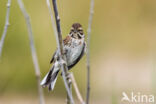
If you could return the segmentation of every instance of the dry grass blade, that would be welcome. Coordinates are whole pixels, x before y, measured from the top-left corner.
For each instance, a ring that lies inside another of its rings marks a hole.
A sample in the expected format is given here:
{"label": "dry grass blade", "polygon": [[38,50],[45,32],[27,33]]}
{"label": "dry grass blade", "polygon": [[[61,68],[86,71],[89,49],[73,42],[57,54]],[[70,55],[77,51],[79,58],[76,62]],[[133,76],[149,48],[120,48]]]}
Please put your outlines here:
{"label": "dry grass blade", "polygon": [[74,76],[72,72],[70,75],[72,82],[74,88],[77,96],[81,104],[85,104],[85,103],[81,95],[76,82]]}
{"label": "dry grass blade", "polygon": [[9,24],[9,18],[10,12],[11,0],[8,0],[7,5],[6,19],[4,29],[0,42],[0,58],[1,56],[4,42],[7,32],[7,31]]}
{"label": "dry grass blade", "polygon": [[90,44],[91,32],[91,28],[93,16],[94,8],[94,0],[91,0],[90,5],[90,12],[88,24],[88,28],[87,33],[88,33],[87,42],[87,86],[86,99],[86,104],[89,104],[90,88]]}
{"label": "dry grass blade", "polygon": [[53,6],[55,17],[57,30],[57,34],[56,38],[57,42],[57,46],[59,51],[60,61],[62,71],[63,75],[62,73],[64,83],[67,91],[68,96],[67,99],[67,103],[75,104],[74,103],[74,102],[71,90],[70,91],[70,87],[69,89],[71,83],[68,81],[67,82],[68,70],[66,62],[66,58],[64,54],[63,42],[62,37],[60,24],[60,20],[58,12],[56,0],[52,0]]}
{"label": "dry grass blade", "polygon": [[38,91],[40,100],[40,104],[45,104],[43,94],[42,87],[40,85],[40,70],[38,62],[38,60],[35,47],[34,42],[33,36],[32,29],[30,21],[30,18],[27,12],[26,11],[22,0],[18,0],[18,3],[21,10],[25,18],[27,26],[29,37],[30,44],[32,57],[33,63],[35,68],[36,80],[37,78]]}

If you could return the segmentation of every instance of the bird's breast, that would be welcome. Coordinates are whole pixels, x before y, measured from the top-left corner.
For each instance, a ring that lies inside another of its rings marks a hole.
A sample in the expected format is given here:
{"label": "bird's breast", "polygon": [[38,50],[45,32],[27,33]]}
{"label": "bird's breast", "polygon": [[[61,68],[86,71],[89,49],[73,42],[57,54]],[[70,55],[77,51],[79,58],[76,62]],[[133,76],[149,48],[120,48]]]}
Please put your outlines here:
{"label": "bird's breast", "polygon": [[72,43],[70,47],[67,47],[67,54],[66,52],[67,63],[68,65],[72,65],[74,61],[78,59],[79,58],[81,53],[83,50],[83,45],[84,41],[76,41],[72,42]]}

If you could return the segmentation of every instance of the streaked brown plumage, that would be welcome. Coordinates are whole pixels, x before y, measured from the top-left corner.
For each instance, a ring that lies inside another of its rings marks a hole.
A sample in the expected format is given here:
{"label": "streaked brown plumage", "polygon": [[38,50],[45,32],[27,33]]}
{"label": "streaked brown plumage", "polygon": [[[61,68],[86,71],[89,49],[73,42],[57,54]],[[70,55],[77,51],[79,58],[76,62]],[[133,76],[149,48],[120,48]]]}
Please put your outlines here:
{"label": "streaked brown plumage", "polygon": [[[84,54],[86,46],[84,38],[84,35],[83,30],[81,24],[77,23],[74,23],[71,28],[71,30],[68,36],[63,40],[64,46],[65,55],[66,55],[68,69],[70,69],[78,63]],[[60,66],[59,59],[58,50],[56,50],[50,62],[51,63],[53,63],[53,65],[51,69],[48,73],[44,78],[41,83],[42,86],[47,87],[45,86],[49,87],[49,90],[53,90],[57,79],[57,76],[60,70]]]}

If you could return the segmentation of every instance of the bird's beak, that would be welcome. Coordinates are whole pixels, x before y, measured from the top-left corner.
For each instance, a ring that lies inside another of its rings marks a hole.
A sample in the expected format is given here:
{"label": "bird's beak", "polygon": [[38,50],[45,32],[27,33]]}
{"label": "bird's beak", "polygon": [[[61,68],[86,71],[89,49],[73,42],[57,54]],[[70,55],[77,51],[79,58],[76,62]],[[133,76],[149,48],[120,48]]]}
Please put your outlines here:
{"label": "bird's beak", "polygon": [[74,33],[78,32],[76,31],[78,30],[74,30]]}

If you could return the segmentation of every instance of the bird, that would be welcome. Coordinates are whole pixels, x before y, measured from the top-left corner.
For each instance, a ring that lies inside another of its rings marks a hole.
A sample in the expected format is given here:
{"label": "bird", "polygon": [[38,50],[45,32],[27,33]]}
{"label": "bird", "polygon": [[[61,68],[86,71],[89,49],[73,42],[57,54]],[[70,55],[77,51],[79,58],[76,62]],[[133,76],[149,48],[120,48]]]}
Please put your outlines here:
{"label": "bird", "polygon": [[[63,47],[64,45],[63,51],[64,49],[64,54],[66,57],[66,62],[68,69],[69,70],[75,66],[80,60],[84,55],[86,52],[86,48],[85,35],[83,31],[82,25],[79,23],[74,23],[73,25],[72,23],[71,29],[69,33],[63,41]],[[55,86],[56,81],[61,68],[59,55],[59,51],[60,50],[56,49],[55,53],[54,53],[50,62],[51,65],[52,63],[52,66],[50,70],[43,79],[40,84],[40,85],[44,87],[48,87],[49,91],[53,90]]]}

